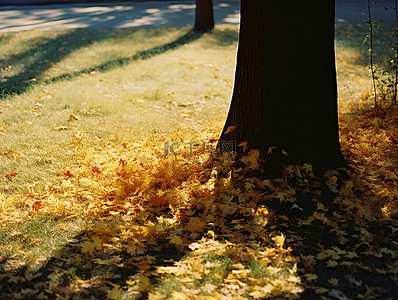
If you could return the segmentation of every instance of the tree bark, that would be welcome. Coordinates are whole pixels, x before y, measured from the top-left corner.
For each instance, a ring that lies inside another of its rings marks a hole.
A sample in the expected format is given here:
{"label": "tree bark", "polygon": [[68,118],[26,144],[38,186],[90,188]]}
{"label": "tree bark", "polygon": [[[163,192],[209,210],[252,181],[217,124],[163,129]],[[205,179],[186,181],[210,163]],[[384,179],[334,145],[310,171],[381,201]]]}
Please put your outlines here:
{"label": "tree bark", "polygon": [[196,0],[196,9],[195,22],[194,31],[199,31],[204,32],[212,30],[214,27],[214,20],[213,7],[212,0]]}
{"label": "tree bark", "polygon": [[[294,163],[309,162],[323,169],[342,165],[344,160],[340,148],[338,130],[337,91],[334,44],[334,0],[292,0],[278,1],[250,0],[241,2],[241,21],[234,90],[230,107],[223,133],[231,126],[236,126],[235,130],[221,136],[219,141],[234,141],[237,145],[246,141],[249,149],[259,149],[263,156],[267,156],[269,147],[277,147],[287,153],[289,161]],[[243,155],[242,147],[237,147],[238,155]]]}

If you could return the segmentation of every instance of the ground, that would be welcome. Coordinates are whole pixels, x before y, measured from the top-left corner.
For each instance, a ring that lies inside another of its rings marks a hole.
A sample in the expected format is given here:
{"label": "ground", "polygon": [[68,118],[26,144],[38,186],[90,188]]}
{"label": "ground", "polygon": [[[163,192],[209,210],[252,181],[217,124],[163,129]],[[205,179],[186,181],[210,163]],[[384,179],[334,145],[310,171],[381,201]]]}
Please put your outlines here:
{"label": "ground", "polygon": [[[188,27],[161,29],[35,31],[1,34],[0,39],[8,43],[1,50],[1,165],[0,294],[3,299],[169,299],[259,299],[263,298],[294,299],[393,299],[398,292],[397,156],[398,128],[397,108],[393,106],[373,110],[371,84],[367,67],[366,45],[362,46],[366,28],[353,25],[338,25],[336,35],[341,145],[349,167],[315,176],[310,164],[284,167],[282,179],[265,178],[261,170],[264,161],[254,149],[234,168],[229,157],[217,158],[212,153],[226,115],[232,87],[238,27],[234,25],[224,25],[205,35],[191,34]],[[388,29],[379,34],[380,50],[390,43]]]}

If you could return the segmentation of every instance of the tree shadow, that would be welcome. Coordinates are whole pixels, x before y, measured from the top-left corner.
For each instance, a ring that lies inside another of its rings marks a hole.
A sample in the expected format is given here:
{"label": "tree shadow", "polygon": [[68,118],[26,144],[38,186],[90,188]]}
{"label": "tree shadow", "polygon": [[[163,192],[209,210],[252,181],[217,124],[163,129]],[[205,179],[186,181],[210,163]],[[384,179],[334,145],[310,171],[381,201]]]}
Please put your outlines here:
{"label": "tree shadow", "polygon": [[[350,59],[348,58],[350,62],[362,66],[369,66],[369,50],[370,46],[368,37],[369,33],[369,28],[367,25],[355,24],[346,25],[338,24],[337,23],[335,33],[335,39],[338,47],[343,51],[351,51],[356,54]],[[382,64],[386,61],[391,60],[394,56],[393,46],[395,42],[392,37],[394,29],[393,25],[386,24],[374,29],[374,33],[373,50],[376,63]]]}
{"label": "tree shadow", "polygon": [[290,180],[304,182],[296,196],[296,201],[292,203],[276,201],[273,205],[276,212],[283,217],[277,221],[279,230],[285,234],[295,256],[300,257],[299,272],[305,292],[300,296],[304,299],[317,299],[322,296],[340,299],[394,299],[398,293],[397,274],[398,270],[397,249],[398,232],[397,223],[398,218],[396,187],[396,171],[398,150],[394,145],[397,139],[396,132],[397,124],[395,120],[396,108],[377,111],[360,111],[353,115],[346,115],[341,126],[343,148],[348,160],[349,170],[343,169],[339,172],[330,172],[323,182],[318,182],[318,188],[313,188],[317,183],[308,178],[306,185],[303,178],[292,176]]}
{"label": "tree shadow", "polygon": [[94,67],[70,73],[60,75],[51,79],[51,82],[56,82],[64,80],[69,80],[94,71],[99,72],[106,72],[111,70],[117,68],[125,66],[131,62],[139,60],[146,60],[158,55],[159,55],[168,51],[174,50],[199,38],[204,34],[191,31],[186,34],[171,42],[163,45],[154,47],[150,49],[141,51],[129,57],[125,57],[109,61],[103,64],[95,66]]}
{"label": "tree shadow", "polygon": [[[109,61],[103,64],[87,69],[66,74],[63,74],[51,79],[45,79],[44,74],[52,65],[57,63],[70,54],[91,43],[116,37],[113,32],[102,32],[82,30],[70,30],[64,34],[60,34],[53,38],[39,39],[35,41],[27,41],[36,45],[23,53],[13,55],[1,61],[3,66],[10,66],[22,64],[26,61],[26,64],[22,66],[22,70],[13,76],[8,77],[4,77],[0,84],[0,100],[8,96],[14,94],[21,94],[27,91],[34,86],[46,82],[55,82],[67,79],[70,80],[85,73],[89,73],[93,71],[105,72],[112,69],[123,66],[135,60],[145,60],[168,51],[174,50],[201,37],[201,33],[190,32],[169,43],[146,50],[141,51],[130,57],[126,57]],[[126,34],[132,32],[126,30]],[[148,38],[152,37],[149,34]]]}
{"label": "tree shadow", "polygon": [[61,33],[51,38],[42,38],[29,40],[25,43],[32,44],[32,47],[22,53],[11,54],[10,56],[2,60],[2,66],[10,66],[21,65],[21,71],[14,75],[9,77],[4,77],[0,84],[0,97],[3,98],[9,95],[23,93],[42,80],[43,75],[52,65],[57,63],[70,54],[94,41],[99,41],[103,39],[109,38],[109,36],[102,35],[92,35],[88,32],[84,30],[71,30],[65,33]]}
{"label": "tree shadow", "polygon": [[[203,255],[211,256],[207,261],[206,268],[211,268],[215,260],[223,256],[228,263],[225,270],[213,272],[223,280],[210,282],[218,288],[238,282],[245,298],[250,291],[247,286],[255,281],[264,292],[264,297],[318,299],[322,296],[340,299],[370,298],[379,299],[393,299],[398,292],[397,277],[397,244],[396,222],[386,219],[382,209],[386,199],[366,189],[366,182],[354,174],[332,172],[327,179],[318,180],[304,167],[298,167],[284,173],[284,179],[271,180],[261,177],[261,173],[250,168],[250,159],[248,172],[230,172],[230,163],[206,167],[200,177],[200,185],[192,185],[187,206],[176,211],[171,211],[166,200],[157,194],[157,190],[167,189],[169,183],[164,183],[157,178],[151,183],[154,189],[150,197],[157,204],[156,213],[147,217],[153,209],[154,202],[140,201],[140,207],[132,205],[127,209],[115,197],[115,192],[105,197],[108,201],[91,229],[86,229],[59,250],[37,271],[28,274],[26,267],[16,268],[2,279],[0,293],[5,300],[18,296],[28,300],[43,297],[55,298],[56,294],[74,299],[115,297],[123,295],[133,299],[144,299],[160,285],[169,285],[167,290],[180,292],[181,288],[172,277],[157,272],[160,267],[171,267],[173,274],[185,271],[175,263],[183,261],[197,248],[203,247],[198,262],[204,263]],[[156,222],[160,217],[166,220],[180,214],[180,221],[164,230]],[[209,283],[205,277],[197,277],[194,287],[198,288]],[[282,234],[287,238],[275,246],[274,239]],[[177,191],[193,179],[188,175],[186,180],[176,187]],[[171,169],[170,177],[182,176],[177,170]],[[170,241],[176,235],[185,241],[182,245],[176,240]],[[374,205],[362,202],[357,199],[370,199]],[[199,231],[187,230],[189,226],[199,227]],[[131,222],[124,220],[123,216],[132,216]],[[212,181],[211,190],[203,185]],[[329,184],[335,182],[332,176],[336,176],[337,185]],[[297,272],[293,265],[298,262]],[[398,154],[396,148],[391,155]],[[213,177],[214,169],[218,175]],[[105,222],[101,215],[107,216]]]}

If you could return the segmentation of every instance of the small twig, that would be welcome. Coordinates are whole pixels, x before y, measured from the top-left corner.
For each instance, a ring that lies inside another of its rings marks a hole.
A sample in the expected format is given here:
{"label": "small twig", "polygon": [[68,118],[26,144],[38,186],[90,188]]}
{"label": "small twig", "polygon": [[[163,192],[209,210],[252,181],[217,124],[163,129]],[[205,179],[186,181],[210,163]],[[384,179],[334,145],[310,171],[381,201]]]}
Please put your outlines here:
{"label": "small twig", "polygon": [[370,43],[370,64],[372,76],[373,85],[374,93],[375,109],[378,105],[377,100],[377,98],[376,82],[374,65],[373,56],[373,24],[371,14],[371,0],[368,0],[368,20],[370,32],[370,37],[369,35]]}

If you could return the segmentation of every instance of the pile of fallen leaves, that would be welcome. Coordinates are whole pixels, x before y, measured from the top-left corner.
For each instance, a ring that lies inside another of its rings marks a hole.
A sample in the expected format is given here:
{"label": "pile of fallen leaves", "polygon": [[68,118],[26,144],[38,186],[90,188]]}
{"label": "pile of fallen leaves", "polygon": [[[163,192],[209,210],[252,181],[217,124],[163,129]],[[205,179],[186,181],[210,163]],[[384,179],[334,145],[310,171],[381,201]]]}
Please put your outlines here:
{"label": "pile of fallen leaves", "polygon": [[4,260],[0,270],[0,294],[7,298],[69,298],[150,299],[302,298],[309,299],[354,299],[391,298],[398,293],[397,279],[398,273],[398,208],[398,158],[396,145],[398,140],[397,108],[378,112],[368,111],[341,117],[342,146],[349,163],[349,169],[329,170],[321,179],[315,176],[310,164],[285,166],[281,179],[269,179],[262,176],[261,167],[267,158],[260,158],[257,150],[251,150],[236,166],[230,157],[217,158],[213,153],[220,126],[191,136],[178,132],[172,137],[153,137],[147,140],[121,143],[102,142],[73,167],[66,169],[59,181],[47,187],[45,193],[37,194],[32,191],[24,197],[15,198],[0,209],[4,222],[19,221],[42,214],[60,218],[68,218],[84,213],[92,225],[55,254],[41,269],[32,274],[25,274],[23,267],[16,267]]}

